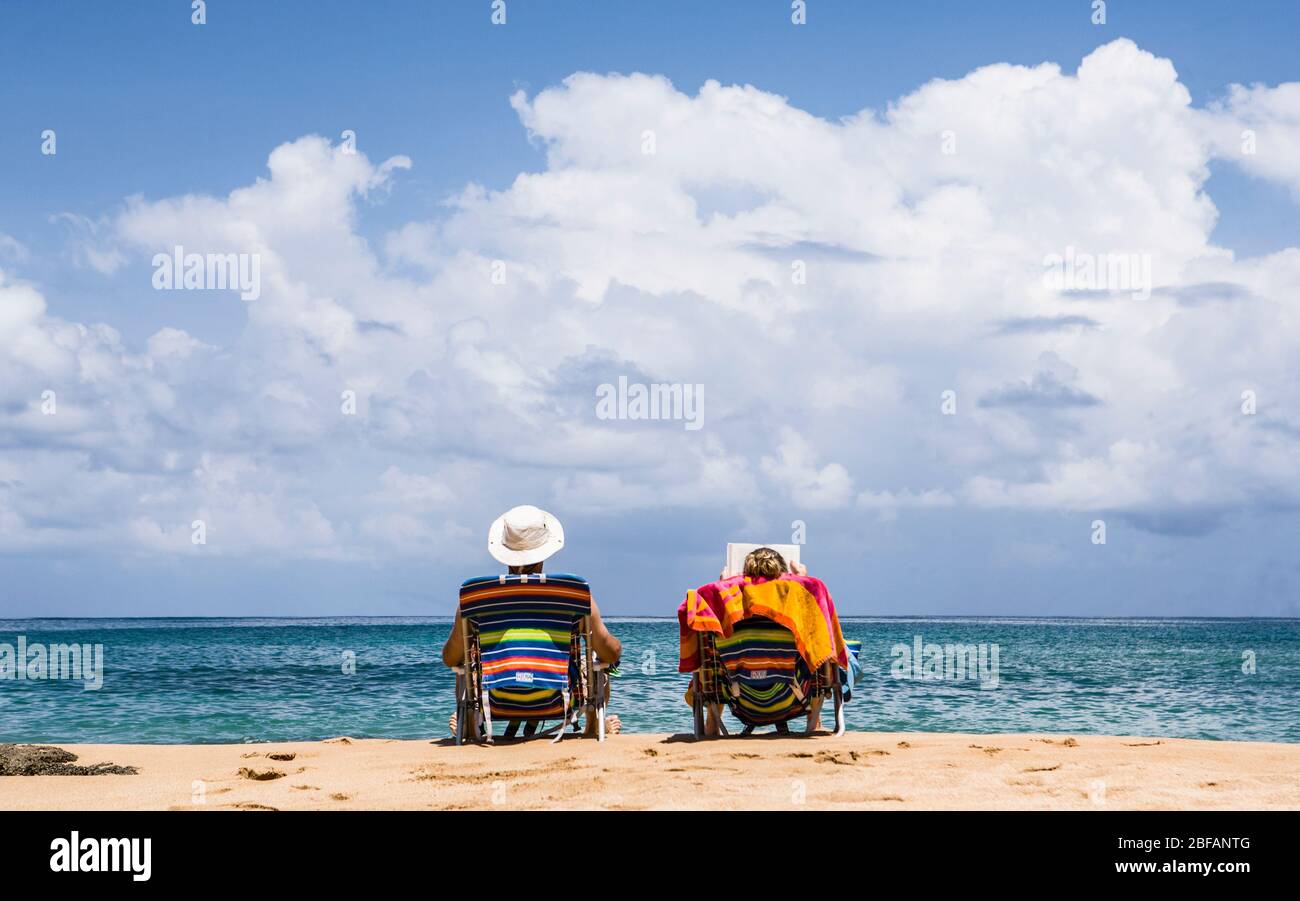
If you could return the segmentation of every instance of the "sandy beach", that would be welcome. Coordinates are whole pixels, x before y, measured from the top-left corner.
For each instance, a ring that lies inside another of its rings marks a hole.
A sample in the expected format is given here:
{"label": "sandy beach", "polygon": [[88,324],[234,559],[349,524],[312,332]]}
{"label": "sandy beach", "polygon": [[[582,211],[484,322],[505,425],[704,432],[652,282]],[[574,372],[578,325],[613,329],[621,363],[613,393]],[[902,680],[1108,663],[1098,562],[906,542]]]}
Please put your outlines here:
{"label": "sandy beach", "polygon": [[1075,735],[991,735],[907,733],[851,733],[838,739],[830,736],[693,741],[683,736],[623,734],[604,742],[567,738],[560,745],[538,742],[456,747],[449,742],[338,738],[320,742],[223,745],[63,745],[83,765],[106,764],[136,767],[137,775],[0,776],[0,809],[333,810],[362,809],[1219,809],[1300,809],[1300,745]]}

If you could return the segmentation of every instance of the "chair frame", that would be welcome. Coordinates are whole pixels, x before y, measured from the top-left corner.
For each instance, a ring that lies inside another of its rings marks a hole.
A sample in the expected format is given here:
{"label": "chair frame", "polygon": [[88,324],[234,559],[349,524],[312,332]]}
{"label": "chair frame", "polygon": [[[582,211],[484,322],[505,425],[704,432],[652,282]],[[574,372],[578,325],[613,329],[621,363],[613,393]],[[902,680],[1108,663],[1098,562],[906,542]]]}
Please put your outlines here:
{"label": "chair frame", "polygon": [[[575,629],[582,647],[580,652],[577,684],[563,691],[565,708],[560,723],[517,740],[524,741],[555,735],[551,743],[560,742],[569,726],[577,726],[583,713],[593,711],[597,722],[597,740],[602,743],[605,739],[605,698],[608,682],[609,663],[596,660],[593,648],[593,618],[588,614],[575,621]],[[463,664],[452,668],[456,676],[457,726],[455,740],[458,747],[469,740],[481,744],[494,745],[490,699],[483,677],[477,626],[471,621],[461,618],[462,634]],[[571,644],[570,666],[575,662]],[[537,718],[532,722],[543,722],[545,718]]]}
{"label": "chair frame", "polygon": [[[699,636],[700,665],[692,674],[691,686],[693,715],[693,735],[695,739],[730,736],[719,711],[718,722],[722,736],[706,736],[706,704],[727,705],[736,717],[736,699],[730,688],[729,677],[719,658],[713,633],[701,632]],[[832,736],[841,737],[846,731],[843,691],[837,674],[835,661],[826,662],[813,673],[812,689],[808,697],[809,704],[816,697],[833,698],[835,727]],[[807,714],[806,704],[801,711],[773,724],[779,733],[788,734],[789,721]],[[741,736],[749,736],[756,727],[746,723]],[[804,735],[813,734],[805,728]]]}

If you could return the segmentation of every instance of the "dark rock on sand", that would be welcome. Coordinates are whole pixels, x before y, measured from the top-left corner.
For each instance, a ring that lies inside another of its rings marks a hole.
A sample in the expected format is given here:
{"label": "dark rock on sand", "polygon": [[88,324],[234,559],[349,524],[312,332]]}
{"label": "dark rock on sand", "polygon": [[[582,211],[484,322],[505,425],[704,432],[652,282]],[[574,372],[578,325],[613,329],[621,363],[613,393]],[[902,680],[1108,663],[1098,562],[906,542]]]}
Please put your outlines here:
{"label": "dark rock on sand", "polygon": [[137,775],[137,768],[130,766],[121,766],[109,763],[101,763],[90,765],[75,765],[78,756],[58,747],[38,745],[25,745],[9,743],[0,743],[0,776],[74,775],[81,776],[106,775]]}

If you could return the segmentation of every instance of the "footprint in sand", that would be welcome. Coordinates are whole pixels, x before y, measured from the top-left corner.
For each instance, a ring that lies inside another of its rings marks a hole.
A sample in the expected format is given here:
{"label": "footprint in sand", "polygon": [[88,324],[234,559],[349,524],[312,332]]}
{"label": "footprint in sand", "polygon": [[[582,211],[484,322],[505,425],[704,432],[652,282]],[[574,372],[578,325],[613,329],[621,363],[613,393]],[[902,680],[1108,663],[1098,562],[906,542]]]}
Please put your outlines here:
{"label": "footprint in sand", "polygon": [[972,744],[968,746],[973,749],[979,749],[991,757],[1006,750],[1024,751],[1027,752],[1031,749],[1025,748],[1015,748],[1005,749],[1001,747],[986,747]]}
{"label": "footprint in sand", "polygon": [[332,800],[339,801],[345,801],[349,800],[353,797],[347,794],[341,793],[331,793],[330,797]]}
{"label": "footprint in sand", "polygon": [[268,781],[278,779],[284,777],[285,773],[274,770],[257,771],[247,767],[241,767],[238,772],[238,775],[244,778],[257,781]]}
{"label": "footprint in sand", "polygon": [[1059,764],[1049,767],[1042,767],[1028,768],[1021,771],[1027,773],[1042,772],[1051,772],[1060,769],[1061,765]]}
{"label": "footprint in sand", "polygon": [[269,759],[273,760],[286,762],[294,760],[296,758],[296,754],[291,752],[287,752],[283,753],[271,753],[266,755]]}
{"label": "footprint in sand", "polygon": [[855,751],[852,754],[853,760],[845,759],[837,752],[823,751],[817,754],[815,759],[817,763],[829,763],[837,765],[852,766],[858,755]]}
{"label": "footprint in sand", "polygon": [[254,802],[239,802],[231,806],[243,810],[278,811],[278,808]]}

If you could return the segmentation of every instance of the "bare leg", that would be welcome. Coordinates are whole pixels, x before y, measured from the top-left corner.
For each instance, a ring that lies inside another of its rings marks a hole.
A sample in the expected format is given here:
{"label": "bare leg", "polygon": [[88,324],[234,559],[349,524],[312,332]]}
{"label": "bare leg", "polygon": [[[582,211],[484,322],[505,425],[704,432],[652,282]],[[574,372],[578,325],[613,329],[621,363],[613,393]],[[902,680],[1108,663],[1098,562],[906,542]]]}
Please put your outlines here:
{"label": "bare leg", "polygon": [[704,735],[708,737],[715,737],[721,735],[721,704],[714,702],[710,702],[705,705],[705,724]]}
{"label": "bare leg", "polygon": [[807,726],[806,731],[810,734],[820,730],[821,726],[820,714],[824,699],[819,696],[813,699],[810,705],[807,717]]}

